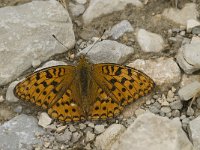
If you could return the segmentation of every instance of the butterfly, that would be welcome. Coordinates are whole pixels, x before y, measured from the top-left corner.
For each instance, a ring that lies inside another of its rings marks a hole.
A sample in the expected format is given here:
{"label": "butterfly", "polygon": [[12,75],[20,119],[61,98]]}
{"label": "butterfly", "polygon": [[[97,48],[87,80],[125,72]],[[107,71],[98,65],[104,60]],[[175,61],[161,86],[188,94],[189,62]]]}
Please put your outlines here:
{"label": "butterfly", "polygon": [[78,58],[77,65],[61,65],[49,67],[35,72],[28,76],[22,81],[18,83],[14,89],[15,96],[21,99],[35,104],[47,110],[48,114],[53,118],[66,122],[74,122],[88,120],[104,120],[115,117],[121,113],[125,106],[131,103],[135,100],[150,93],[155,85],[152,79],[142,72],[133,68],[118,64],[108,63],[92,64],[83,54]]}

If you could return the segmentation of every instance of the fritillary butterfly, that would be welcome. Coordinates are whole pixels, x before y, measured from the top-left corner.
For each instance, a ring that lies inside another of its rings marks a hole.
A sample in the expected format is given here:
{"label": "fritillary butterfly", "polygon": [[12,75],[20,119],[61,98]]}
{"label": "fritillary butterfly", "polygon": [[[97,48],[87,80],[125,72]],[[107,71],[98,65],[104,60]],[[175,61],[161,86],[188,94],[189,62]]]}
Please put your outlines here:
{"label": "fritillary butterfly", "polygon": [[125,106],[137,99],[149,93],[154,87],[154,83],[152,79],[143,73],[133,68],[117,64],[106,63],[98,64],[93,64],[88,61],[85,56],[81,56],[76,66],[69,65],[65,65],[55,66],[47,68],[37,71],[30,75],[23,81],[17,84],[14,90],[15,95],[20,99],[31,102],[47,110],[49,115],[53,118],[57,119],[61,121],[69,122],[73,122],[85,120],[103,120],[117,116],[123,110]]}

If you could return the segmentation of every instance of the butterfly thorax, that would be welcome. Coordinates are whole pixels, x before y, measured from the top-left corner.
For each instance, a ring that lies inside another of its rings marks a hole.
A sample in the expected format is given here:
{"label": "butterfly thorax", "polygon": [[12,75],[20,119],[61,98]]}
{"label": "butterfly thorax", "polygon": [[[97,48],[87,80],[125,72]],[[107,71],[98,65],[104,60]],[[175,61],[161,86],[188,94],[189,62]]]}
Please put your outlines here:
{"label": "butterfly thorax", "polygon": [[87,114],[89,110],[89,107],[92,103],[90,96],[91,93],[88,92],[92,91],[90,89],[91,79],[91,75],[90,73],[92,68],[92,64],[88,61],[84,55],[81,55],[78,61],[77,68],[77,74],[76,81],[81,81],[76,83],[79,85],[76,87],[79,87],[79,91],[81,99],[79,103],[80,103],[81,107],[82,107],[84,112]]}

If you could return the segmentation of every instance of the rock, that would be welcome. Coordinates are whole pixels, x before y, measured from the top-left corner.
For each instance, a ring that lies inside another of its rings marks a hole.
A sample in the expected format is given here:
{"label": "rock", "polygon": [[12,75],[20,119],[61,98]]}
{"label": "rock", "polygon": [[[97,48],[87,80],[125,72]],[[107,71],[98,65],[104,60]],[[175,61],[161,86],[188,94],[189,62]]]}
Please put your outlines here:
{"label": "rock", "polygon": [[41,63],[41,61],[39,60],[33,60],[32,62],[32,66],[35,68],[37,68]]}
{"label": "rock", "polygon": [[160,112],[160,108],[159,110],[158,108],[154,106],[150,106],[149,109],[149,111],[155,114],[156,114]]}
{"label": "rock", "polygon": [[94,128],[95,126],[93,122],[88,122],[88,127]]}
{"label": "rock", "polygon": [[85,9],[85,6],[81,4],[73,4],[71,1],[69,4],[70,13],[71,12],[73,16],[77,17],[84,13]]}
{"label": "rock", "polygon": [[145,113],[146,111],[143,109],[140,108],[136,110],[135,113],[136,117],[137,117]]}
{"label": "rock", "polygon": [[74,132],[72,136],[72,141],[71,139],[72,143],[78,142],[77,141],[81,138],[82,134],[83,133],[76,132]]}
{"label": "rock", "polygon": [[57,141],[58,142],[68,144],[72,137],[72,134],[67,128],[63,134],[57,134],[55,137]]}
{"label": "rock", "polygon": [[13,112],[11,112],[13,111],[7,108],[8,107],[4,107],[2,108],[1,106],[0,111],[0,120],[4,120],[4,121],[12,119],[14,116]]}
{"label": "rock", "polygon": [[189,126],[189,132],[190,130],[189,134],[190,133],[189,135],[191,140],[192,140],[194,148],[194,150],[199,150],[200,148],[200,137],[199,139],[200,135],[200,125],[199,127],[200,121],[200,116],[194,119],[195,120],[190,121]]}
{"label": "rock", "polygon": [[194,114],[194,109],[190,107],[188,107],[187,112],[186,111],[187,116],[193,116]]}
{"label": "rock", "polygon": [[22,114],[14,118],[0,126],[0,149],[7,150],[16,150],[32,149],[34,148],[30,145],[39,144],[43,142],[36,138],[35,133],[40,133],[41,135],[44,134],[44,130],[40,127],[38,127],[37,122],[38,121],[34,118],[33,117]]}
{"label": "rock", "polygon": [[21,113],[23,108],[21,107],[23,106],[19,105],[14,108],[14,112],[19,113]]}
{"label": "rock", "polygon": [[130,4],[134,5],[138,7],[142,7],[143,6],[141,2],[138,0],[125,0],[121,1],[111,0],[107,1],[97,0],[91,0],[88,7],[85,12],[84,11],[83,18],[84,24],[89,24],[92,20],[101,16],[104,15],[113,13],[113,12],[122,10],[129,4]]}
{"label": "rock", "polygon": [[113,39],[117,39],[123,35],[124,33],[129,32],[133,32],[134,30],[132,26],[128,20],[124,20],[119,23],[113,26],[110,32],[110,36],[111,35]]}
{"label": "rock", "polygon": [[172,116],[175,117],[180,117],[180,111],[178,110],[172,110]]}
{"label": "rock", "polygon": [[71,124],[69,125],[69,129],[71,132],[75,132],[76,130],[76,128]]}
{"label": "rock", "polygon": [[168,19],[172,20],[173,21],[178,24],[185,25],[186,27],[187,23],[187,19],[188,20],[192,19],[197,20],[198,16],[198,12],[196,6],[196,4],[194,3],[187,3],[181,10],[174,8],[168,8],[163,11],[162,15]]}
{"label": "rock", "polygon": [[182,69],[188,74],[190,74],[200,69],[200,58],[199,60],[200,52],[200,43],[193,43],[189,44],[182,45],[182,47],[180,48],[176,57],[177,59],[177,61]]}
{"label": "rock", "polygon": [[191,40],[191,44],[198,43],[200,43],[200,37],[194,36],[193,36]]}
{"label": "rock", "polygon": [[88,131],[86,134],[86,137],[85,141],[88,142],[93,141],[95,138],[95,134],[91,133],[93,132]]}
{"label": "rock", "polygon": [[128,66],[133,67],[139,70],[140,70],[150,76],[154,81],[157,85],[161,85],[165,83],[176,83],[180,81],[181,77],[181,72],[178,66],[175,61],[171,58],[166,58],[162,57],[157,59],[151,60],[146,60],[138,59],[128,65]]}
{"label": "rock", "polygon": [[87,3],[87,0],[74,0],[77,2],[75,3],[83,4]]}
{"label": "rock", "polygon": [[[36,60],[45,61],[50,57],[56,54],[64,52],[71,48],[75,45],[75,38],[73,30],[73,25],[70,18],[68,13],[59,2],[53,0],[51,1],[34,1],[21,5],[16,6],[4,7],[0,9],[0,13],[1,23],[0,22],[1,29],[1,33],[7,33],[5,34],[1,34],[0,57],[0,85],[6,84],[15,79],[26,70],[32,66],[32,62]],[[52,37],[53,33],[67,48],[63,47],[59,42]]]}
{"label": "rock", "polygon": [[56,132],[59,133],[60,133],[66,130],[67,126],[66,124],[65,126],[61,126],[57,128],[56,127]]}
{"label": "rock", "polygon": [[194,28],[196,26],[200,25],[200,21],[199,23],[198,21],[193,19],[189,19],[188,21],[187,19],[187,31],[189,34],[192,30],[192,28]]}
{"label": "rock", "polygon": [[94,129],[95,134],[99,134],[104,132],[105,130],[105,126],[103,125],[96,125]]}
{"label": "rock", "polygon": [[39,117],[38,125],[43,126],[41,127],[46,128],[52,121],[52,120],[46,112],[42,112]]}
{"label": "rock", "polygon": [[5,100],[1,94],[0,97],[0,103],[1,103]]}
{"label": "rock", "polygon": [[82,130],[86,128],[86,125],[82,123],[80,123],[79,126],[80,129]]}
{"label": "rock", "polygon": [[134,49],[125,45],[119,43],[115,41],[108,40],[104,40],[104,41],[99,42],[95,44],[92,48],[92,49],[89,48],[93,45],[89,46],[80,52],[78,55],[84,54],[90,49],[87,55],[90,58],[88,59],[94,63],[117,63],[119,64],[125,62],[129,56],[130,56],[134,53]]}
{"label": "rock", "polygon": [[171,111],[170,107],[162,107],[161,110],[162,112],[167,113],[171,112]]}
{"label": "rock", "polygon": [[141,115],[137,118],[133,124],[131,124],[128,128],[113,145],[111,149],[112,150],[126,150],[132,148],[130,149],[139,150],[188,150],[192,150],[192,145],[184,131],[182,130],[181,123],[178,118],[171,120],[167,118],[163,117],[157,116],[151,113],[146,113],[142,115]]}
{"label": "rock", "polygon": [[170,108],[174,110],[175,109],[181,110],[183,106],[182,102],[180,100],[176,100],[178,101],[175,101],[171,103],[170,104]]}
{"label": "rock", "polygon": [[183,74],[182,77],[181,84],[180,82],[180,87],[183,87],[195,81],[196,81],[200,82],[200,80],[199,75],[189,75]]}
{"label": "rock", "polygon": [[196,100],[197,104],[197,108],[200,109],[200,98],[199,96]]}
{"label": "rock", "polygon": [[189,124],[190,120],[189,118],[186,118],[182,119],[182,124],[187,124],[185,125]]}
{"label": "rock", "polygon": [[107,128],[103,133],[97,136],[95,141],[95,145],[97,148],[98,149],[110,149],[110,148],[112,145],[121,134],[125,131],[125,127],[123,125],[119,124],[113,124]]}
{"label": "rock", "polygon": [[187,101],[197,94],[198,91],[199,93],[200,89],[200,82],[196,81],[193,82],[179,89],[178,93],[181,99],[182,100]]}
{"label": "rock", "polygon": [[194,34],[199,35],[200,33],[200,25],[195,27],[192,29],[192,34]]}
{"label": "rock", "polygon": [[15,96],[13,91],[15,87],[19,82],[20,81],[15,81],[11,83],[7,89],[6,96],[6,100],[9,102],[16,102],[20,100],[16,97]]}
{"label": "rock", "polygon": [[160,52],[164,47],[164,41],[162,37],[160,37],[162,36],[151,32],[149,32],[143,29],[139,29],[137,33],[137,40],[140,46],[142,51],[147,52]]}
{"label": "rock", "polygon": [[54,66],[63,65],[67,65],[67,63],[60,61],[58,61],[52,60],[47,62],[41,67],[36,69],[35,71],[36,71],[46,68]]}

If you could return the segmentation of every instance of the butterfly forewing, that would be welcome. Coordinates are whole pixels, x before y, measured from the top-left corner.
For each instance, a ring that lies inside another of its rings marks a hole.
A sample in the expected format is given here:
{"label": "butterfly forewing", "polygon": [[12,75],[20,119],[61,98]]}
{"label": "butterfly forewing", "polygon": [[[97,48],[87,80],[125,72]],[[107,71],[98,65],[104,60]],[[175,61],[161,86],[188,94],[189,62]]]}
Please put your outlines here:
{"label": "butterfly forewing", "polygon": [[[48,109],[48,113],[54,118],[64,121],[75,121],[81,119],[81,109],[76,105],[76,101],[74,100],[73,99],[70,88],[73,82],[75,75],[75,66],[65,65],[63,66],[56,66],[47,68],[37,71],[29,76],[23,81],[18,84],[17,85],[14,90],[14,94],[20,99],[31,102],[46,109]],[[74,110],[75,109],[78,111],[74,112]]]}
{"label": "butterfly forewing", "polygon": [[152,79],[145,74],[133,68],[125,66],[114,64],[95,64],[97,65],[93,65],[93,69],[92,76],[97,83],[109,97],[121,106],[123,106],[123,107],[137,99],[147,94],[153,89],[154,85],[154,83]]}

